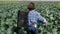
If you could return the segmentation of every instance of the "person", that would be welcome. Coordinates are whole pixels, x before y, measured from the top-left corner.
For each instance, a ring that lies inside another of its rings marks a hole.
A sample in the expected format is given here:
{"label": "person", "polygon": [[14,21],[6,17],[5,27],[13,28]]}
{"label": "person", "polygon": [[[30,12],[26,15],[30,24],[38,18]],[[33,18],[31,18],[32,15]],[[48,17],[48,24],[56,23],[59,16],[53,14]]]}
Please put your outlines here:
{"label": "person", "polygon": [[46,23],[46,27],[47,26],[47,22],[45,18],[41,16],[39,12],[35,11],[35,4],[32,2],[30,2],[27,8],[28,8],[29,12],[28,15],[28,21],[27,25],[28,23],[27,29],[28,27],[27,34],[38,34],[38,29],[37,22],[38,20],[43,22]]}

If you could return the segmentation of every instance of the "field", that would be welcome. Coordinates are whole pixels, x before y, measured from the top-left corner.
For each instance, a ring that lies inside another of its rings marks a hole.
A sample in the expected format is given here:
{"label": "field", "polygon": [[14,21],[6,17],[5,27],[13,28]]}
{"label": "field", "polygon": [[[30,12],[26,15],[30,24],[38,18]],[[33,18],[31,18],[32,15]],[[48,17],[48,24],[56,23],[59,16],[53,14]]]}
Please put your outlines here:
{"label": "field", "polygon": [[[27,6],[29,2],[20,2],[12,1],[14,2],[10,1],[12,2],[7,1],[3,2],[4,1],[0,2],[0,34],[18,34],[17,33],[13,31],[17,31],[13,29],[15,28],[12,27],[17,27],[17,14],[18,10],[22,10],[27,11]],[[41,13],[41,15],[47,19],[48,23],[48,27],[44,30],[41,29],[43,28],[39,26],[39,28],[42,30],[38,32],[40,33],[38,34],[44,34],[42,33],[47,34],[60,34],[60,3],[58,2],[34,2],[36,5],[36,9],[34,9]],[[23,34],[26,34],[26,32],[24,28],[22,28],[21,31]],[[44,31],[46,32],[43,32]],[[13,32],[14,32],[15,33],[13,33]]]}

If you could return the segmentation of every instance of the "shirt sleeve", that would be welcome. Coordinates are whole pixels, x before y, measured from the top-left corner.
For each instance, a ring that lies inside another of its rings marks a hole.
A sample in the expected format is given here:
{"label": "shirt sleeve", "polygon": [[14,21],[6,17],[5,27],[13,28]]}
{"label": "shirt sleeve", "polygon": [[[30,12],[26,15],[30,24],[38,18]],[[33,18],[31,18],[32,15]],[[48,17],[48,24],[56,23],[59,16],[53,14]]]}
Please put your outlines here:
{"label": "shirt sleeve", "polygon": [[46,23],[46,19],[39,14],[41,13],[38,13],[38,16],[39,20],[45,23]]}

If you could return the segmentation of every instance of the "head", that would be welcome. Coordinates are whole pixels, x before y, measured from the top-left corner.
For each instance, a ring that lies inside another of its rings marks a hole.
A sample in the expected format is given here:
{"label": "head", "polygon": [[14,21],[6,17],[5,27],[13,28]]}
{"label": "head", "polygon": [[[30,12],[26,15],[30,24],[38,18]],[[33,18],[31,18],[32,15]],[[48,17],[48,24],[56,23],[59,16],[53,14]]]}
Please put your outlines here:
{"label": "head", "polygon": [[29,9],[27,10],[34,10],[35,8],[35,4],[32,2],[30,2],[27,8]]}

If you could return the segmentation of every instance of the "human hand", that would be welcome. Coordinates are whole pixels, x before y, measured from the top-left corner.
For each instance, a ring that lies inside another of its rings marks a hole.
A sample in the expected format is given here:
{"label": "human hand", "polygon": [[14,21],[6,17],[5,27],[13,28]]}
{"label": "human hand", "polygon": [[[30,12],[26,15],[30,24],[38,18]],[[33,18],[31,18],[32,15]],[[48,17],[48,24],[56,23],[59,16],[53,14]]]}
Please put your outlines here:
{"label": "human hand", "polygon": [[32,25],[35,27],[37,27],[37,24],[35,23]]}

